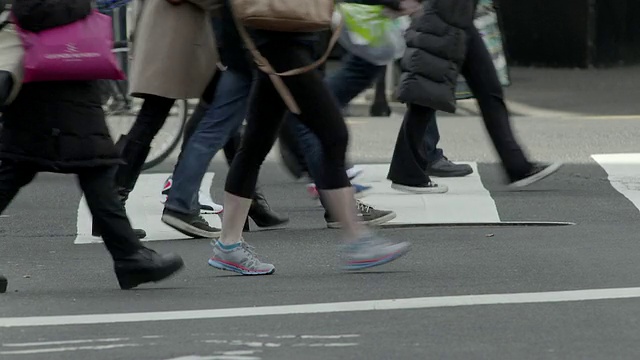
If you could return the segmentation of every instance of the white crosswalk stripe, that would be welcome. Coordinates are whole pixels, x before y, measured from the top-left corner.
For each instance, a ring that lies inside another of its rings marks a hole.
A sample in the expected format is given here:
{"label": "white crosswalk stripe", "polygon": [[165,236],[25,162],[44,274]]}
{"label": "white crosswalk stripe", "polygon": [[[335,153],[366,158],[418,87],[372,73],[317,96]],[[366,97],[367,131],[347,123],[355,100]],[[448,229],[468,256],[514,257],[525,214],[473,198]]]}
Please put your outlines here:
{"label": "white crosswalk stripe", "polygon": [[[364,171],[354,182],[372,187],[364,201],[376,208],[394,210],[398,216],[385,226],[434,225],[495,225],[519,223],[529,224],[526,214],[514,220],[513,217],[501,218],[499,207],[512,199],[512,196],[503,197],[500,203],[494,199],[495,195],[486,187],[482,180],[482,172],[476,162],[467,162],[474,170],[474,174],[460,178],[434,178],[433,180],[448,187],[449,191],[444,194],[409,194],[392,189],[390,181],[386,177],[390,164],[368,164],[356,165]],[[147,231],[148,235],[144,241],[179,240],[188,238],[165,225],[160,221],[163,206],[160,202],[160,191],[164,182],[170,174],[143,174],[127,203],[127,211],[133,225]],[[629,200],[634,206],[640,212],[640,154],[629,154],[595,154],[591,157],[608,175],[608,181],[619,195],[621,201]],[[91,218],[83,197],[78,207],[76,244],[85,244],[102,242],[99,238],[91,236]],[[203,215],[212,226],[221,227],[221,221],[219,215]],[[546,219],[542,220],[558,220],[534,223],[557,225],[572,224],[564,219]],[[202,183],[210,184],[215,174],[209,172]]]}
{"label": "white crosswalk stripe", "polygon": [[365,171],[357,182],[373,186],[371,194],[366,197],[366,202],[374,207],[394,210],[398,217],[388,224],[429,224],[466,223],[499,223],[500,219],[495,203],[490,193],[482,183],[476,163],[467,163],[474,168],[474,173],[468,176],[459,178],[443,178],[433,179],[439,184],[443,184],[449,186],[449,191],[444,194],[431,194],[425,195],[405,193],[391,189],[391,182],[386,179],[389,168],[389,164],[369,165],[357,165]]}
{"label": "white crosswalk stripe", "polygon": [[591,157],[607,172],[609,181],[614,189],[631,201],[636,208],[640,209],[640,153],[625,153],[621,154],[595,154]]}
{"label": "white crosswalk stripe", "polygon": [[[144,229],[147,233],[147,237],[142,241],[153,241],[187,239],[190,238],[174,230],[161,222],[161,217],[164,206],[161,202],[161,192],[163,184],[170,174],[164,173],[146,174],[141,175],[136,186],[135,190],[131,193],[126,205],[127,209],[127,213],[134,227]],[[92,219],[85,201],[84,196],[79,205],[77,223],[77,234],[74,244],[81,244],[100,243],[102,239],[91,236],[91,227]],[[202,216],[208,221],[210,225],[218,228],[222,225],[219,215],[208,214]],[[207,173],[203,180],[203,184],[210,184],[214,176],[214,173]]]}

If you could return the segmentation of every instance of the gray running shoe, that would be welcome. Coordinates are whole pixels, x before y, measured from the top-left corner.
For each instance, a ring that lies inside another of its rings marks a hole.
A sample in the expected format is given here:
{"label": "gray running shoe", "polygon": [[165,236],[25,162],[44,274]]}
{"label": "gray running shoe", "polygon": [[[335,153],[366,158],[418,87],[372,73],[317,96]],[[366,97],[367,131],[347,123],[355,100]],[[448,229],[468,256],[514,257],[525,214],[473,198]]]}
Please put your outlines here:
{"label": "gray running shoe", "polygon": [[396,243],[375,235],[371,235],[360,239],[353,243],[346,244],[343,251],[345,257],[344,270],[360,270],[385,264],[395,260],[406,254],[410,248],[410,243],[406,242]]}
{"label": "gray running shoe", "polygon": [[[397,215],[394,211],[386,210],[379,210],[356,199],[358,213],[357,215],[360,222],[363,224],[370,226],[375,226],[383,224],[395,219]],[[336,220],[330,217],[326,219],[328,229],[337,229],[341,228],[340,223]]]}
{"label": "gray running shoe", "polygon": [[165,224],[186,235],[195,238],[218,238],[221,233],[221,229],[210,226],[206,220],[201,215],[189,215],[170,210],[165,208],[161,219]]}
{"label": "gray running shoe", "polygon": [[214,255],[208,261],[209,265],[218,269],[236,272],[245,275],[269,275],[275,273],[275,267],[271,264],[261,262],[257,257],[254,248],[242,240],[240,243],[229,246],[225,246],[218,241],[212,242]]}

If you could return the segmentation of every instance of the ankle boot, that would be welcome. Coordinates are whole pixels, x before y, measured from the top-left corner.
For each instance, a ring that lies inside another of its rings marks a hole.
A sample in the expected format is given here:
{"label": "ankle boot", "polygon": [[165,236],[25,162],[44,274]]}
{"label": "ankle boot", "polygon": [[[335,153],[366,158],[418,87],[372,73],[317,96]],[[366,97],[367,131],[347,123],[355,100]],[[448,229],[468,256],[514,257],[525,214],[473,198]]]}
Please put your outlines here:
{"label": "ankle boot", "polygon": [[[279,214],[271,209],[263,194],[255,192],[248,216],[254,221],[258,227],[263,228],[274,227],[283,225],[289,222],[289,218]],[[249,231],[248,218],[245,227],[245,231]]]}
{"label": "ankle boot", "polygon": [[170,276],[180,270],[184,265],[182,258],[175,254],[169,254],[161,255],[150,249],[146,248],[142,248],[135,253],[129,256],[114,261],[114,266],[116,274],[120,287],[124,290],[131,289],[141,284],[149,282],[158,282]]}

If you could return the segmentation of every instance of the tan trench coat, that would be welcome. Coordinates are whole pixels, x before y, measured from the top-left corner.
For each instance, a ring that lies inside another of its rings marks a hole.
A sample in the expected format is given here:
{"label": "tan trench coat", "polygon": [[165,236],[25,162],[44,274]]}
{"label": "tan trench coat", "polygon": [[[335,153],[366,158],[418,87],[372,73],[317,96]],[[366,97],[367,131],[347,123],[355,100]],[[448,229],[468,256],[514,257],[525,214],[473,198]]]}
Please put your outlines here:
{"label": "tan trench coat", "polygon": [[133,58],[130,75],[131,92],[135,96],[142,96],[148,94],[174,99],[188,99],[200,97],[215,73],[218,55],[211,23],[211,11],[216,10],[220,0],[194,0],[175,6],[164,0],[146,0],[134,36]]}

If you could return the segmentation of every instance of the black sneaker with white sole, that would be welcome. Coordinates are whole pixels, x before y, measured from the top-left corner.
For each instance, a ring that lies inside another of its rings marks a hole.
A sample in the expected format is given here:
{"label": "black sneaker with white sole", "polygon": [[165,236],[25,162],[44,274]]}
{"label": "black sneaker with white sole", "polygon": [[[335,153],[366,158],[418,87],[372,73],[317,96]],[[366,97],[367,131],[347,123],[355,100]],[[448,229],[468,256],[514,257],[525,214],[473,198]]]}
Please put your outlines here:
{"label": "black sneaker with white sole", "polygon": [[[370,226],[375,226],[380,225],[395,219],[397,215],[394,211],[386,210],[380,210],[376,209],[371,206],[364,203],[360,201],[357,201],[358,217],[361,223]],[[337,229],[341,228],[340,223],[329,216],[326,220],[328,228],[333,229]]]}
{"label": "black sneaker with white sole", "polygon": [[206,220],[201,215],[189,215],[170,210],[165,208],[163,212],[162,219],[165,224],[186,235],[195,238],[218,238],[221,234],[221,229],[210,226]]}
{"label": "black sneaker with white sole", "polygon": [[555,173],[561,168],[562,164],[560,163],[556,163],[552,164],[534,164],[531,170],[521,178],[512,180],[510,187],[515,188],[520,188],[528,186],[537,182]]}

